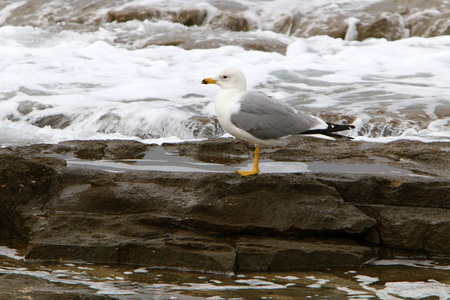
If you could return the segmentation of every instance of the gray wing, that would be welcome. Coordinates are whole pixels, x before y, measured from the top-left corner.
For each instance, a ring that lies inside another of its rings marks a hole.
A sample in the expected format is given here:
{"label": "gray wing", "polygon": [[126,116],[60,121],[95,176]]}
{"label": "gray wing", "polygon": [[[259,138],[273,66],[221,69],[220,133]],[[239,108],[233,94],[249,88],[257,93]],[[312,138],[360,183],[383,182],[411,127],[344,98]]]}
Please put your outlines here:
{"label": "gray wing", "polygon": [[260,139],[277,139],[286,136],[303,132],[322,124],[321,120],[298,111],[282,102],[272,98],[260,92],[246,92],[240,100],[241,107],[239,111],[231,115],[231,122],[236,126],[248,132],[252,135]]}

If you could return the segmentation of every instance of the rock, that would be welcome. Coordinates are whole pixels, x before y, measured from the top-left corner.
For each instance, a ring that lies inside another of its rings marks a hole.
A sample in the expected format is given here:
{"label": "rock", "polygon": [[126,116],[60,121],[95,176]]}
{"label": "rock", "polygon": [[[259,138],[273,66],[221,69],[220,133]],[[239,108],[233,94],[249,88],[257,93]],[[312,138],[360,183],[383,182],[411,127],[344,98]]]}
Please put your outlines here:
{"label": "rock", "polygon": [[58,145],[58,149],[56,151],[60,153],[73,153],[74,157],[82,159],[101,159],[105,156],[104,152],[107,145],[102,141],[71,141],[67,142],[63,142]]}
{"label": "rock", "polygon": [[322,244],[293,241],[267,239],[263,241],[248,239],[244,239],[238,242],[237,251],[237,269],[243,272],[248,271],[252,272],[259,271],[277,271],[314,270],[342,267],[358,267],[370,260],[376,258],[377,254],[376,250],[366,247],[351,245],[337,245],[324,243]]}
{"label": "rock", "polygon": [[107,142],[94,140],[95,141],[71,141],[59,143],[55,148],[54,151],[58,153],[73,153],[74,156],[81,159],[100,159],[104,158],[113,159],[131,159],[142,158],[145,154],[145,153],[151,146],[135,141],[112,140]]}
{"label": "rock", "polygon": [[125,264],[155,266],[153,267],[183,270],[212,271],[224,273],[230,273],[235,271],[236,250],[233,246],[218,239],[214,239],[196,236],[186,236],[183,234],[177,233],[177,234],[158,239],[152,239],[145,242],[122,244],[119,251],[120,263]]}
{"label": "rock", "polygon": [[[131,6],[120,9],[109,10],[103,21],[112,22],[125,22],[131,20],[166,20],[190,26],[209,26],[216,31],[227,30],[238,32],[247,32],[261,29],[304,38],[320,35],[327,35],[334,38],[345,38],[348,27],[346,20],[352,17],[360,20],[357,26],[358,40],[363,40],[369,38],[384,38],[391,41],[413,36],[430,37],[444,35],[449,32],[448,14],[447,10],[448,4],[441,1],[433,1],[421,2],[404,0],[396,1],[388,0],[369,4],[363,7],[341,6],[324,5],[313,8],[305,14],[299,10],[290,11],[281,9],[271,13],[263,10],[254,12],[251,8],[244,6],[219,5],[215,3],[216,9],[209,11],[203,7],[189,8],[148,7],[144,6],[138,7]],[[200,48],[209,48],[225,45],[237,45],[236,41],[229,39],[215,43],[208,40],[194,43],[186,41],[186,37],[173,37],[164,42],[154,40],[146,44],[169,45],[178,45],[187,49]],[[273,47],[268,47],[269,42],[249,46],[243,45],[246,49],[253,49],[263,51],[274,51]],[[281,53],[279,49],[274,50]]]}
{"label": "rock", "polygon": [[135,141],[125,141],[118,140],[114,141],[107,142],[107,146],[104,151],[104,157],[110,159],[136,159],[143,158],[147,150],[152,147],[148,145]]}
{"label": "rock", "polygon": [[[254,20],[241,13],[224,13],[220,18],[220,20],[215,24],[219,23],[221,28],[222,27],[232,31],[248,31],[255,30],[259,27],[258,26]],[[213,23],[214,25],[214,20]]]}
{"label": "rock", "polygon": [[[126,36],[118,33],[113,41],[130,49],[143,48],[152,45],[178,45],[186,49],[219,47],[225,45],[238,45],[263,51],[276,51],[281,53],[281,48],[287,47],[288,41],[278,41],[282,46],[273,46],[275,38],[248,45],[233,38],[227,38],[227,31],[242,32],[271,31],[291,36],[306,38],[319,35],[327,35],[334,38],[345,38],[348,25],[345,21],[352,17],[360,20],[358,27],[358,39],[373,38],[383,38],[394,40],[410,36],[432,37],[449,34],[449,3],[442,0],[416,1],[406,0],[386,0],[373,2],[339,5],[308,5],[306,10],[304,5],[279,7],[275,10],[270,6],[249,5],[231,2],[225,4],[215,1],[200,5],[196,4],[168,5],[163,3],[150,5],[131,3],[120,5],[110,5],[103,1],[75,1],[58,5],[44,1],[28,1],[10,11],[4,21],[4,25],[41,27],[55,31],[70,30],[95,32],[101,27],[110,27],[108,23],[121,23],[135,20],[155,22],[162,21],[177,23],[186,26],[179,35],[180,25],[168,35],[158,31],[155,35],[144,23],[142,31],[128,32]],[[100,126],[101,130],[114,131],[117,119],[113,117],[109,125]],[[25,115],[31,111],[29,106],[24,104],[20,110]],[[43,94],[42,89],[25,92],[27,94]],[[220,36],[212,40],[211,36]]]}
{"label": "rock", "polygon": [[187,210],[182,211],[185,220],[191,218],[189,226],[196,228],[197,226],[204,227],[204,230],[215,230],[222,234],[237,233],[247,233],[267,235],[284,235],[301,236],[311,232],[322,234],[336,231],[350,233],[360,233],[373,226],[375,222],[358,211],[351,205],[344,203],[334,189],[306,176],[296,175],[289,176],[257,177],[247,181],[236,180],[234,176],[217,176],[202,179],[203,190],[201,195],[196,195],[197,202],[191,203]]}
{"label": "rock", "polygon": [[26,258],[29,260],[50,261],[56,262],[60,261],[73,262],[82,262],[103,263],[116,264],[118,261],[118,254],[117,256],[118,245],[113,245],[109,244],[105,245],[90,243],[86,244],[80,243],[69,244],[45,243],[33,243],[30,244],[30,249],[27,254]]}
{"label": "rock", "polygon": [[162,145],[166,151],[182,156],[188,156],[203,162],[226,164],[236,164],[245,161],[252,150],[248,144],[240,142],[234,139],[208,139],[210,140],[201,141],[197,143],[183,143],[178,145],[172,144],[164,144]]}
{"label": "rock", "polygon": [[69,126],[70,125],[72,120],[67,116],[63,114],[59,114],[55,115],[50,115],[41,117],[32,122],[32,124],[38,127],[42,128],[46,126],[49,126],[54,129],[63,129]]}
{"label": "rock", "polygon": [[[213,175],[206,173],[194,173],[135,172],[116,175],[114,179],[115,184],[102,186],[94,185],[87,185],[83,182],[74,184],[65,178],[64,172],[61,179],[68,184],[57,200],[49,204],[46,208],[61,211],[92,213],[132,213],[153,212],[178,221],[179,225],[190,229],[211,231],[223,235],[251,232],[257,234],[286,234],[302,236],[312,231],[320,234],[338,231],[349,233],[360,233],[375,225],[374,221],[359,212],[353,205],[343,202],[335,190],[307,176],[295,175],[288,175],[280,177],[257,177],[244,181],[232,174]],[[94,173],[97,180],[104,174],[109,177],[109,173],[88,171],[91,177]],[[69,170],[67,175],[72,178],[75,172],[79,174],[84,172],[79,170]]]}
{"label": "rock", "polygon": [[[450,16],[450,12],[445,12],[436,17],[431,19],[425,32],[423,36],[431,37],[435,37],[439,36],[448,35],[450,34],[450,24],[448,20]],[[418,33],[417,31],[416,34]]]}
{"label": "rock", "polygon": [[43,110],[51,107],[52,106],[45,105],[34,101],[26,100],[21,102],[20,103],[17,109],[18,112],[23,115],[26,115],[30,113],[34,110]]}
{"label": "rock", "polygon": [[[234,173],[137,171],[114,173],[86,167],[76,169],[60,157],[84,159],[87,167],[91,159],[139,161],[140,157],[150,157],[157,152],[170,164],[170,159],[227,164],[233,164],[252,159],[252,147],[232,139],[211,139],[206,141],[158,146],[131,141],[73,141],[52,145],[0,148],[0,219],[3,237],[18,236],[28,242],[28,260],[92,262],[220,272],[269,271],[287,271],[336,267],[356,267],[378,257],[449,258],[449,171],[444,166],[450,161],[445,143],[421,143],[406,141],[384,144],[312,140],[305,138],[280,149],[264,149],[261,153],[263,160],[287,161],[305,161],[310,168],[318,162],[325,165],[320,171],[297,173],[262,173],[258,176],[245,178]],[[372,173],[354,174],[361,167]]]}
{"label": "rock", "polygon": [[397,206],[390,206],[361,204],[357,206],[368,215],[377,220],[380,236],[386,246],[392,249],[408,251],[408,250],[417,251],[434,255],[446,257],[450,257],[450,218],[449,209],[433,208],[425,208]]}
{"label": "rock", "polygon": [[131,6],[118,10],[112,10],[108,12],[104,20],[104,21],[109,22],[117,21],[118,22],[126,22],[132,20],[151,20],[155,21],[160,20],[168,20],[188,26],[203,26],[208,16],[208,11],[205,9],[167,9],[161,9],[154,7],[129,7]]}
{"label": "rock", "polygon": [[405,26],[404,21],[402,16],[397,13],[383,13],[371,24],[368,27],[365,23],[361,23],[357,25],[358,35],[358,40],[363,40],[369,38],[384,38],[391,41],[396,40],[402,39],[409,36],[409,33],[405,30]]}
{"label": "rock", "polygon": [[334,179],[330,180],[336,187],[336,188],[345,201],[356,204],[366,203],[367,204],[383,204],[397,206],[425,207],[450,209],[450,203],[447,198],[450,192],[450,185],[448,179],[442,178],[433,178],[421,177],[412,179],[410,178],[385,178],[373,176],[355,176],[351,178]]}
{"label": "rock", "polygon": [[44,205],[58,193],[59,185],[59,174],[51,167],[12,155],[0,155],[0,237],[13,237],[28,238],[30,233],[25,220],[18,211],[21,205],[27,205],[31,208],[35,207],[39,208]]}

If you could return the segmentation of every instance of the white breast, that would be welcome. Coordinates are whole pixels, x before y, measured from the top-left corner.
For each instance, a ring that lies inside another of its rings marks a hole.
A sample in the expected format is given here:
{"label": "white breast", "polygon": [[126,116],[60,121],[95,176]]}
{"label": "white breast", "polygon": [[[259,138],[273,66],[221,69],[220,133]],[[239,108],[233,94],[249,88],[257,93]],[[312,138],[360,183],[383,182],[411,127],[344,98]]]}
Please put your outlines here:
{"label": "white breast", "polygon": [[215,106],[216,114],[220,123],[224,130],[233,135],[234,135],[237,127],[231,123],[231,115],[236,112],[240,109],[239,99],[241,94],[235,90],[220,90],[217,94],[215,100]]}

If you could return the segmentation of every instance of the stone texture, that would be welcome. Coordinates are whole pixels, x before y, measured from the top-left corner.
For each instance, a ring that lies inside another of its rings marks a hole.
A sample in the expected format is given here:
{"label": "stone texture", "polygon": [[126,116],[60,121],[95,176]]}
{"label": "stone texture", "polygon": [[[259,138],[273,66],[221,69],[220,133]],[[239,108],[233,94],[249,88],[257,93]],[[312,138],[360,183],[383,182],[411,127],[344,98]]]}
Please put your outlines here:
{"label": "stone texture", "polygon": [[357,203],[380,204],[419,207],[450,208],[450,202],[448,196],[450,193],[450,185],[447,178],[420,177],[418,178],[385,178],[374,176],[359,176],[359,178],[351,178],[333,179],[328,182],[334,184],[337,190],[346,202]]}
{"label": "stone texture", "polygon": [[314,243],[302,241],[266,239],[264,241],[247,239],[238,240],[237,247],[237,268],[241,271],[279,271],[312,270],[318,270],[339,267],[358,267],[370,260],[378,257],[376,249],[352,244],[336,244],[325,241],[321,243]]}
{"label": "stone texture", "polygon": [[95,140],[93,141],[74,141],[62,142],[55,147],[54,151],[61,154],[72,153],[76,157],[82,159],[99,159],[103,158],[116,159],[130,159],[141,158],[145,155],[145,151],[149,149],[151,146],[140,143],[136,141],[120,141],[122,140],[102,141]]}
{"label": "stone texture", "polygon": [[155,150],[176,154],[176,159],[195,159],[212,163],[233,164],[251,158],[252,147],[229,138],[162,146],[146,145],[133,141],[73,141],[52,145],[0,148],[0,188],[2,237],[20,237],[28,242],[27,260],[91,262],[148,266],[187,270],[223,272],[266,271],[287,271],[336,267],[356,267],[379,257],[448,258],[450,223],[448,202],[449,181],[448,170],[443,166],[450,159],[444,143],[419,143],[406,141],[386,144],[344,143],[304,139],[282,149],[262,151],[262,159],[285,160],[302,160],[309,163],[318,161],[336,164],[395,167],[402,174],[357,174],[342,172],[290,173],[263,173],[256,177],[244,178],[234,173],[137,171],[116,173],[90,168],[67,167],[64,158],[115,159],[139,160]]}
{"label": "stone texture", "polygon": [[[363,214],[351,204],[343,202],[336,190],[306,175],[285,175],[261,176],[243,180],[233,174],[187,173],[139,172],[116,174],[110,184],[101,185],[89,183],[70,185],[63,190],[59,198],[48,205],[49,209],[91,213],[112,213],[119,214],[148,212],[179,220],[180,226],[192,229],[208,230],[222,234],[252,233],[302,235],[311,231],[323,233],[338,231],[349,233],[360,233],[374,225],[375,221]],[[89,171],[99,181],[101,176],[111,177],[109,173]],[[80,176],[84,171],[68,169],[67,174],[71,178],[75,175]],[[62,173],[62,182],[70,182],[66,178],[66,173]]]}
{"label": "stone texture", "polygon": [[373,23],[367,24],[361,23],[357,25],[357,29],[359,34],[358,37],[359,40],[363,40],[369,38],[383,38],[391,41],[398,40],[403,38],[408,37],[408,32],[406,31],[403,17],[397,13],[384,13],[379,16]]}
{"label": "stone texture", "polygon": [[21,237],[26,238],[29,234],[28,229],[24,224],[24,220],[17,212],[18,206],[27,204],[32,207],[40,207],[52,198],[58,192],[59,186],[59,176],[53,168],[46,165],[21,158],[21,157],[9,155],[2,155],[0,158],[0,237]]}
{"label": "stone texture", "polygon": [[363,204],[357,206],[368,215],[371,216],[377,220],[380,236],[386,246],[393,249],[418,251],[445,257],[450,257],[450,209],[431,208],[403,207],[376,205],[367,205]]}
{"label": "stone texture", "polygon": [[187,236],[181,233],[157,239],[152,239],[145,242],[130,243],[121,245],[118,254],[120,259],[119,262],[123,264],[138,265],[145,265],[160,268],[176,269],[183,270],[212,271],[224,273],[230,273],[235,271],[235,249],[230,244],[218,241],[216,239],[196,237],[188,234]]}

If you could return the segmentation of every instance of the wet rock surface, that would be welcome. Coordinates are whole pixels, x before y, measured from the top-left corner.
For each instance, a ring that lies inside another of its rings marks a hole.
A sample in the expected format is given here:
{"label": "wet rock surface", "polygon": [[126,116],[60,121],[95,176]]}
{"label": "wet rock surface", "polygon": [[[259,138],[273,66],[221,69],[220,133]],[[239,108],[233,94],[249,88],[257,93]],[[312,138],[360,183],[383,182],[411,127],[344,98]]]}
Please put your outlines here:
{"label": "wet rock surface", "polygon": [[169,153],[168,157],[194,158],[199,162],[231,165],[252,159],[250,146],[232,139],[218,139],[178,144],[148,145],[133,141],[73,141],[52,145],[35,145],[0,149],[1,173],[0,179],[2,227],[1,236],[5,238],[19,238],[29,243],[26,258],[31,260],[93,262],[221,272],[266,271],[281,271],[349,266],[357,267],[373,259],[398,257],[449,258],[450,225],[449,202],[450,180],[448,166],[450,154],[446,143],[421,143],[413,141],[402,141],[386,144],[373,144],[351,141],[332,142],[305,138],[283,148],[262,150],[262,160],[279,161],[325,162],[332,166],[388,166],[407,173],[372,173],[332,172],[264,173],[254,177],[244,178],[232,172],[180,172],[144,171],[110,172],[95,168],[80,168],[70,164],[70,158],[93,163],[99,161],[126,161],[132,165],[148,157],[157,148]]}

